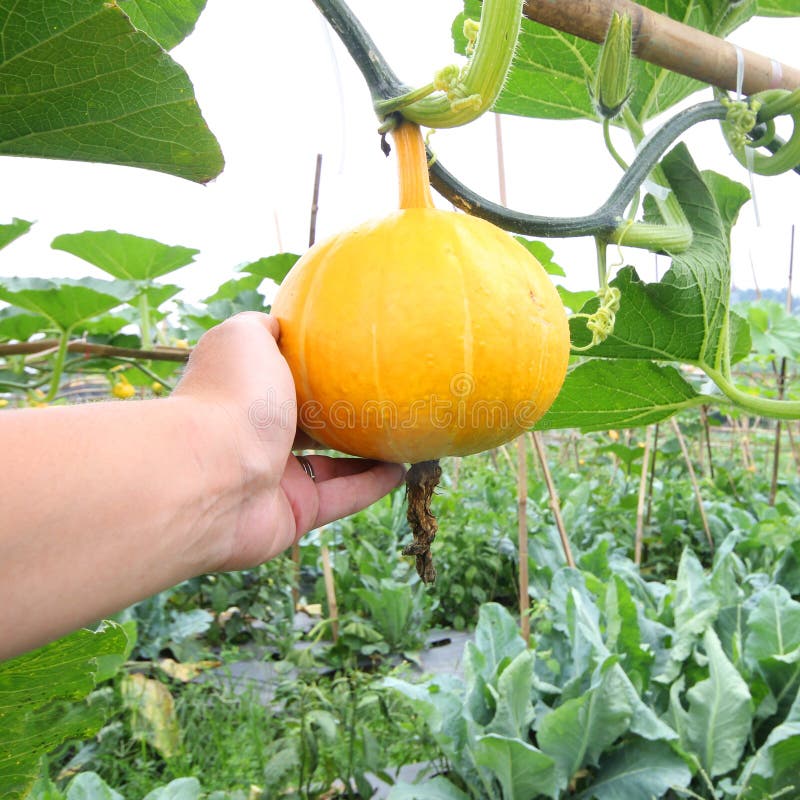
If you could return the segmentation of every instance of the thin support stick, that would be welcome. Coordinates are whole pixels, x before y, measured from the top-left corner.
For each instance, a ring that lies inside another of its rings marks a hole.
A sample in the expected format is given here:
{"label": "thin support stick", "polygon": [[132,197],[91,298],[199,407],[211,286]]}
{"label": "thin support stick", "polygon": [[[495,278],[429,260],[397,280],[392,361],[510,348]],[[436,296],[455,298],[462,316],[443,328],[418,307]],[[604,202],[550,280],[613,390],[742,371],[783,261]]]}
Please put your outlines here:
{"label": "thin support stick", "polygon": [[645,509],[647,482],[649,467],[651,444],[651,433],[649,427],[645,429],[645,444],[639,486],[636,521],[636,527],[634,549],[634,562],[637,566],[641,566],[644,533]]}
{"label": "thin support stick", "polygon": [[543,472],[550,499],[550,504],[555,520],[567,564],[572,568],[576,566],[567,535],[560,509],[560,504],[557,492],[548,465],[541,435],[535,431],[530,434]]}
{"label": "thin support stick", "polygon": [[528,524],[527,515],[528,495],[527,440],[523,434],[517,438],[517,484],[518,506],[518,533],[520,633],[527,644],[530,638],[529,591],[528,546]]}
{"label": "thin support stick", "polygon": [[309,247],[314,246],[316,235],[316,225],[319,206],[318,204],[321,179],[322,158],[322,154],[317,154],[314,184],[313,189],[312,202],[310,214],[309,241]]}
{"label": "thin support stick", "polygon": [[708,471],[710,478],[714,479],[713,453],[711,439],[711,429],[708,418],[707,410],[707,406],[701,404],[700,408],[701,420],[703,425],[705,436],[704,435],[708,462]]}
{"label": "thin support stick", "polygon": [[714,553],[714,542],[711,534],[696,475],[685,440],[676,419],[673,416],[670,421],[679,444],[685,461],[699,511],[705,535],[711,552]]}
{"label": "thin support stick", "polygon": [[338,639],[338,606],[335,589],[335,584],[328,545],[322,545],[321,552],[323,572],[323,576],[328,607],[328,615],[331,621],[331,628],[332,638],[335,643]]}

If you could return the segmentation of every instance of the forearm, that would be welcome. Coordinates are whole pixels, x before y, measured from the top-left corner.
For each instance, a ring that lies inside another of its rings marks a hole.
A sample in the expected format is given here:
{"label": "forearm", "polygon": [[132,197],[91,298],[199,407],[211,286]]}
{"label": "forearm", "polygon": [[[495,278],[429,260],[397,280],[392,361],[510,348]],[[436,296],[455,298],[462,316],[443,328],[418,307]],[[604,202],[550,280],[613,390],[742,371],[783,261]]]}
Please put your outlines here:
{"label": "forearm", "polygon": [[[209,569],[223,554],[213,552],[213,543],[235,523],[245,490],[232,436],[225,436],[225,420],[217,413],[205,420],[191,399],[173,399],[0,412],[0,658],[8,657],[110,614],[156,592]],[[219,428],[215,435],[208,435],[205,424]]]}

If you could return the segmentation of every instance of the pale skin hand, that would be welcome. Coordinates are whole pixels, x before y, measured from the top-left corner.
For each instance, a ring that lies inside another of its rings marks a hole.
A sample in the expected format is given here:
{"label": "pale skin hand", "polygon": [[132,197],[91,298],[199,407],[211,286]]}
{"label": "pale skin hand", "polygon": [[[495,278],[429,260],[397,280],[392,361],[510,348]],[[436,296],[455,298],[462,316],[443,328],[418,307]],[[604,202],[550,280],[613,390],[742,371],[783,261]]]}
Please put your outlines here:
{"label": "pale skin hand", "polygon": [[291,452],[297,434],[292,376],[277,347],[278,323],[268,316],[254,312],[238,315],[205,334],[195,349],[185,375],[170,398],[0,412],[0,660],[38,646],[191,577],[208,572],[241,569],[257,565],[285,550],[311,529],[368,506],[403,481],[403,466],[356,459],[309,456],[317,480],[312,482]]}

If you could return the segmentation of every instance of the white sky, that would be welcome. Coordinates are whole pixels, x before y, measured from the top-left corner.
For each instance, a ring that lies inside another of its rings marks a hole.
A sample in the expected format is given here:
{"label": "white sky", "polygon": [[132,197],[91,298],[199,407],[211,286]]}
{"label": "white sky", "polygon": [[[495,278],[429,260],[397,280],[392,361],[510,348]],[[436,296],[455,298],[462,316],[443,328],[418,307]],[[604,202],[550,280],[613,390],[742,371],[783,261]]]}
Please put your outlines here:
{"label": "white sky", "polygon": [[[0,157],[0,223],[15,216],[38,221],[31,232],[2,252],[2,273],[47,277],[101,274],[83,262],[48,245],[60,233],[112,229],[201,249],[197,262],[170,277],[185,286],[188,300],[200,299],[233,274],[235,266],[281,250],[301,252],[306,248],[316,153],[324,154],[317,239],[393,209],[396,202],[395,164],[381,153],[369,96],[363,79],[310,0],[210,0],[194,33],[172,53],[191,76],[203,114],[220,142],[228,164],[220,177],[205,187],[154,172],[113,166]],[[502,117],[509,206],[531,213],[569,215],[588,213],[602,203],[620,174],[603,147],[599,125],[581,122],[554,122]],[[411,85],[426,83],[437,68],[460,59],[451,52],[450,23],[461,7],[458,0],[406,0],[402,3],[351,0],[351,5],[402,80]],[[800,175],[791,174],[775,178],[756,177],[756,193],[762,224],[756,229],[751,203],[743,210],[734,240],[733,273],[736,286],[753,286],[751,258],[761,287],[785,287],[791,225],[800,221]],[[498,199],[494,119],[490,114],[470,125],[436,134],[431,143],[444,164],[468,185],[490,198]],[[796,65],[800,19],[757,19],[735,33],[733,42]],[[684,138],[701,168],[713,168],[747,184],[748,175],[727,152],[716,122],[699,125]],[[569,276],[564,282],[571,289],[595,288],[594,243],[583,239],[548,241]],[[626,248],[626,260],[637,265],[643,278],[654,280],[655,256]],[[662,274],[669,262],[662,258],[658,266]],[[704,92],[690,102],[709,98]]]}

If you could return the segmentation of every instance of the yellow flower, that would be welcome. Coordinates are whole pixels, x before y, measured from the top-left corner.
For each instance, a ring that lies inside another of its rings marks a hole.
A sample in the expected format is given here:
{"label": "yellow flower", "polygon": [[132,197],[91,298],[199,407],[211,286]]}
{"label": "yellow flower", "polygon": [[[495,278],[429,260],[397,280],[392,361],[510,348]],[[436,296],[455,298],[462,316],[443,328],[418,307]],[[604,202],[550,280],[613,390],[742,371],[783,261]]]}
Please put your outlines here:
{"label": "yellow flower", "polygon": [[619,437],[619,433],[615,430],[609,430],[608,433],[609,438],[614,442],[618,441]]}
{"label": "yellow flower", "polygon": [[155,395],[159,395],[163,394],[164,390],[164,386],[158,381],[154,381],[151,385],[151,390]]}
{"label": "yellow flower", "polygon": [[128,399],[134,396],[136,392],[135,388],[123,374],[114,384],[112,388],[112,395],[119,399]]}

